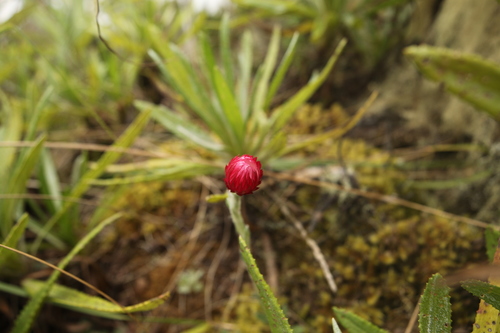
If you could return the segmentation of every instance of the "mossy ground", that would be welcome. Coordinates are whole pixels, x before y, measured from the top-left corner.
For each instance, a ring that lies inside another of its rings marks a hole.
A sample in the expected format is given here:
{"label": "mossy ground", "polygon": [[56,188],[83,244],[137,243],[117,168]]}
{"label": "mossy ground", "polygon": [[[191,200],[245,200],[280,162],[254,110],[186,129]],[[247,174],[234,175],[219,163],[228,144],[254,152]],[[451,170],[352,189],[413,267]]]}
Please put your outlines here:
{"label": "mossy ground", "polygon": [[[347,308],[377,324],[395,332],[404,328],[412,314],[427,280],[434,273],[439,272],[445,276],[469,265],[486,261],[482,229],[399,207],[362,198],[340,191],[328,191],[308,186],[265,179],[261,190],[244,198],[244,211],[252,233],[252,250],[263,273],[269,281],[274,279],[277,294],[297,332],[329,332],[333,306]],[[112,287],[120,301],[127,304],[151,298],[171,288],[172,296],[165,306],[151,312],[148,316],[231,323],[229,328],[255,332],[268,332],[257,296],[240,262],[236,237],[224,203],[206,204],[203,199],[209,192],[198,182],[194,180],[130,185],[110,211],[122,211],[124,215],[112,230],[102,235],[93,251],[99,252],[99,260],[92,264],[100,267],[102,283]],[[396,167],[398,158],[360,138],[345,138],[341,147],[343,165],[348,167],[357,187],[388,194],[398,193],[407,173]],[[278,195],[289,204],[295,215],[318,243],[328,262],[339,288],[336,295],[329,290],[322,271],[305,243],[280,211],[277,203],[272,201],[271,193]],[[335,127],[345,121],[345,112],[339,105],[325,111],[317,106],[307,106],[298,113],[296,123],[291,125],[290,132],[299,135],[317,130],[318,118],[330,118]],[[466,327],[471,324],[478,302],[456,287],[453,292],[455,325]],[[132,324],[135,331],[162,332],[180,332],[190,326],[183,324],[156,324]],[[304,152],[304,156],[338,160],[337,142],[326,142],[315,150]],[[190,284],[201,283],[203,287],[180,293],[177,288],[183,272],[196,270],[202,273]],[[329,168],[324,168],[324,178],[342,184],[342,176],[329,178]],[[222,179],[212,179],[212,189],[223,190]],[[224,331],[220,326],[214,331]]]}

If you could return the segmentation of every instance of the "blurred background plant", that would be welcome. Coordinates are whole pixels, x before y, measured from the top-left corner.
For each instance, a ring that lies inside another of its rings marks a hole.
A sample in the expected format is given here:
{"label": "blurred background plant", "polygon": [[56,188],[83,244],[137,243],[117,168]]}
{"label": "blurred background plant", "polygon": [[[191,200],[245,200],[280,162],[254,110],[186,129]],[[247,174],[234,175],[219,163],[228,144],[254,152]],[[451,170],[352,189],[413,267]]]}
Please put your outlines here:
{"label": "blurred background plant", "polygon": [[[404,32],[407,27],[416,3],[411,0],[361,0],[357,1],[337,0],[301,0],[297,1],[275,0],[270,1],[260,0],[232,0],[238,6],[237,14],[231,23],[237,26],[249,24],[255,26],[269,29],[270,24],[279,24],[283,26],[284,31],[291,35],[296,31],[309,37],[299,47],[300,51],[298,55],[301,66],[296,68],[294,76],[303,79],[307,72],[316,64],[326,62],[325,58],[340,39],[345,38],[349,41],[336,76],[331,78],[329,82],[340,88],[345,84],[351,87],[346,91],[352,94],[360,93],[369,81],[383,72],[383,68],[396,56],[405,38]],[[322,101],[328,100],[328,93],[324,92],[321,96]],[[343,97],[335,94],[336,100]]]}

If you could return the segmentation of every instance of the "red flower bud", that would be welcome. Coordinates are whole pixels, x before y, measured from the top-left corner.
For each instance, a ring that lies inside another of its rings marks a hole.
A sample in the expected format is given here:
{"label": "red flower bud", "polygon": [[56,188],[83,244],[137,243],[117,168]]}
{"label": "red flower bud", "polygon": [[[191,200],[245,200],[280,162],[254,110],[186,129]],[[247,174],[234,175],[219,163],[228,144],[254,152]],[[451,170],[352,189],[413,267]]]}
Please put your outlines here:
{"label": "red flower bud", "polygon": [[257,161],[257,158],[250,155],[235,156],[225,168],[225,178],[224,180],[226,185],[229,190],[241,196],[244,195],[249,194],[258,189],[258,185],[260,185],[263,174],[261,167],[261,162]]}

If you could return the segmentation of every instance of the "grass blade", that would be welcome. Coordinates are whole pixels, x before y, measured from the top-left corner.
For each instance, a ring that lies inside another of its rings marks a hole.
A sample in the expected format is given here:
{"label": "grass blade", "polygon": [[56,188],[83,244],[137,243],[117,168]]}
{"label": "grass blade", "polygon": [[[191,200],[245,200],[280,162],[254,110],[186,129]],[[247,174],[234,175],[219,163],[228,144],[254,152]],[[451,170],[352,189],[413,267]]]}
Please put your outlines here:
{"label": "grass blade", "polygon": [[347,42],[344,38],[337,47],[334,53],[330,58],[328,62],[321,72],[316,76],[304,87],[285,103],[275,110],[271,118],[272,123],[275,127],[275,131],[279,131],[299,107],[309,99],[312,95],[326,79],[341,53]]}
{"label": "grass blade", "polygon": [[[207,125],[210,129],[220,137],[223,142],[232,142],[227,123],[224,118],[221,110],[214,108],[201,83],[198,78],[199,76],[193,69],[181,52],[173,45],[168,44],[162,48],[165,57],[169,61],[163,62],[159,55],[151,50],[148,53],[158,66],[166,80],[183,96],[183,102],[187,104]],[[211,71],[210,68],[205,71]]]}
{"label": "grass blade", "polygon": [[[43,148],[43,144],[45,140],[45,135],[36,140],[34,145],[25,151],[15,164],[14,168],[11,172],[11,176],[7,183],[7,193],[23,194],[26,190],[26,182],[31,175],[34,168],[39,159],[40,154]],[[0,209],[2,221],[0,222],[1,234],[6,236],[12,226],[15,210],[21,199],[0,200]]]}
{"label": "grass blade", "polygon": [[[16,248],[19,241],[23,235],[29,220],[29,215],[25,212],[18,221],[10,230],[10,231],[5,239],[2,244],[11,247]],[[15,269],[13,265],[16,265],[16,258],[15,253],[4,249],[5,248],[0,248],[0,271],[2,271],[2,275],[9,268]]]}
{"label": "grass blade", "polygon": [[281,31],[279,27],[275,25],[273,32],[268,48],[267,54],[263,64],[261,68],[262,73],[257,84],[255,94],[252,115],[258,120],[263,118],[264,109],[265,105],[266,97],[268,90],[270,78],[272,74],[275,67],[279,50],[280,35]]}
{"label": "grass blade", "polygon": [[268,109],[273,98],[281,84],[291,64],[297,49],[299,35],[298,33],[294,33],[289,45],[277,70],[272,80],[266,97],[266,101],[264,107],[266,109]]}
{"label": "grass blade", "polygon": [[157,105],[144,101],[135,101],[134,104],[139,110],[143,111],[150,110],[152,113],[152,117],[167,129],[179,137],[187,141],[190,141],[207,149],[214,151],[222,151],[223,147],[220,143],[214,142],[208,133],[190,121],[182,117],[166,107],[161,105]]}
{"label": "grass blade", "polygon": [[[51,288],[61,273],[58,271],[54,271],[45,283],[43,288],[38,291],[30,300],[23,309],[21,313],[16,319],[12,333],[25,333],[29,332],[33,321],[37,314],[42,304],[49,293]],[[58,268],[64,269],[73,258],[77,254],[105,227],[118,219],[122,215],[118,213],[103,221],[93,229],[84,237],[80,240],[58,265]]]}
{"label": "grass blade", "polygon": [[[220,72],[217,67],[213,67],[213,74],[216,92],[221,106],[224,112],[224,114],[230,126],[232,132],[238,142],[237,147],[239,148],[243,146],[243,140],[245,132],[245,128],[243,120],[239,106],[233,94],[232,89],[230,89],[230,82],[226,82],[223,75]],[[239,152],[240,154],[244,152]]]}
{"label": "grass blade", "polygon": [[[47,296],[47,301],[59,305],[70,306],[76,308],[93,310],[102,312],[117,313],[127,313],[147,311],[152,310],[163,304],[169,295],[168,293],[134,305],[122,307],[100,297],[90,295],[71,288],[54,283]],[[27,279],[22,282],[23,289],[27,291],[29,295],[35,295],[45,287],[46,283],[42,281],[31,279]]]}
{"label": "grass blade", "polygon": [[348,311],[338,308],[334,307],[333,309],[338,321],[347,329],[349,333],[388,333],[387,331],[380,328],[376,326],[364,319]]}
{"label": "grass blade", "polygon": [[[107,167],[118,159],[123,153],[109,150],[96,163],[94,168],[87,171],[72,189],[68,196],[75,198],[81,197],[90,186],[91,181],[101,176]],[[130,146],[141,132],[143,128],[146,124],[150,117],[151,111],[145,111],[138,116],[135,120],[119,138],[115,142],[112,147],[126,148]],[[42,231],[38,236],[33,245],[32,251],[35,252],[39,247],[45,236],[55,225],[74,204],[75,202],[67,201],[59,211],[47,222]]]}
{"label": "grass blade", "polygon": [[240,52],[238,56],[239,66],[239,72],[237,86],[237,95],[239,106],[242,116],[245,121],[248,119],[250,108],[250,101],[249,97],[251,93],[251,89],[250,86],[251,82],[251,78],[253,54],[252,47],[253,47],[252,36],[249,31],[245,31],[243,34],[242,40],[240,48],[241,48]]}
{"label": "grass blade", "polygon": [[[0,141],[17,141],[21,140],[22,134],[23,122],[22,113],[13,109],[9,100],[5,94],[0,89],[0,100],[3,110],[0,114],[2,118],[3,127],[0,127]],[[4,147],[0,149],[0,184],[7,184],[9,172],[8,171],[12,166],[14,162],[17,150],[15,147]],[[3,187],[1,187],[0,192],[5,193]]]}
{"label": "grass blade", "polygon": [[49,86],[44,92],[35,106],[33,111],[30,115],[30,121],[28,125],[28,128],[25,139],[27,141],[31,141],[35,139],[36,133],[37,128],[43,111],[47,105],[51,96],[54,90],[53,86]]}
{"label": "grass blade", "polygon": [[[220,54],[221,54],[224,71],[225,76],[225,80],[230,88],[233,89],[234,86],[234,74],[232,60],[231,48],[230,39],[229,18],[229,14],[226,12],[223,16],[221,22],[219,31],[220,33]],[[234,92],[232,89],[231,93],[234,94]]]}
{"label": "grass blade", "polygon": [[56,214],[54,213],[62,208],[62,197],[59,178],[57,172],[54,162],[50,153],[48,149],[44,148],[41,153],[41,163],[39,171],[39,177],[41,188],[41,193],[49,195],[55,198],[54,200],[50,200],[47,204],[51,214]]}

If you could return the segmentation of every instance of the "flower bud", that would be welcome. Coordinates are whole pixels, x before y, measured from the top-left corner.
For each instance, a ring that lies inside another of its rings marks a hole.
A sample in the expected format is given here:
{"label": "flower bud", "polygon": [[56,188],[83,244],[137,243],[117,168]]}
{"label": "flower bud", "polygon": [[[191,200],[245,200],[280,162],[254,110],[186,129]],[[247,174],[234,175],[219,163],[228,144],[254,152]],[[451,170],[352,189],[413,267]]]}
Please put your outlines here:
{"label": "flower bud", "polygon": [[258,185],[260,185],[263,174],[261,167],[261,162],[257,161],[256,157],[249,155],[235,156],[225,168],[225,178],[224,180],[226,185],[229,190],[241,196],[244,195],[249,194],[258,189]]}

